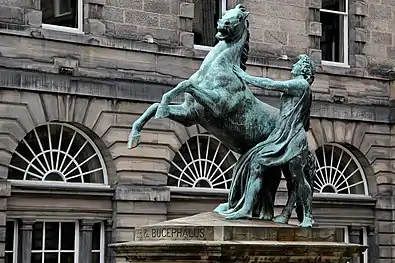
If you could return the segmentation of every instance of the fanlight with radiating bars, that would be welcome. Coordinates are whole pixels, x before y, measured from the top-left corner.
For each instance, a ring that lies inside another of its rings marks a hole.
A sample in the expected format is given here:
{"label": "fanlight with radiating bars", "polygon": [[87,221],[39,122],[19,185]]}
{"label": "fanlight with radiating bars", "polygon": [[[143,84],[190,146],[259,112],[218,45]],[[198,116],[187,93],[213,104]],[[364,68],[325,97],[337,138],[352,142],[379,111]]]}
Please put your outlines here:
{"label": "fanlight with radiating bars", "polygon": [[[237,160],[236,156],[229,149],[213,136],[206,134],[201,134],[188,140],[180,149],[172,162],[172,165],[168,174],[168,186],[186,188],[186,189],[199,188],[229,189],[232,179],[232,172]],[[368,190],[364,172],[356,157],[345,147],[339,144],[331,143],[320,147],[316,151],[316,161],[318,166],[314,186],[314,191],[318,193],[357,194],[368,195]]]}
{"label": "fanlight with radiating bars", "polygon": [[69,183],[82,183],[107,184],[107,173],[105,163],[99,150],[93,141],[82,131],[71,125],[64,123],[50,123],[35,128],[24,137],[17,147],[12,157],[9,167],[8,179],[13,180],[36,181],[47,181]]}
{"label": "fanlight with radiating bars", "polygon": [[180,149],[173,160],[168,176],[168,185],[176,187],[199,188],[229,189],[231,182],[233,168],[236,162],[236,159],[233,153],[216,138],[207,134],[201,134],[189,139]]}

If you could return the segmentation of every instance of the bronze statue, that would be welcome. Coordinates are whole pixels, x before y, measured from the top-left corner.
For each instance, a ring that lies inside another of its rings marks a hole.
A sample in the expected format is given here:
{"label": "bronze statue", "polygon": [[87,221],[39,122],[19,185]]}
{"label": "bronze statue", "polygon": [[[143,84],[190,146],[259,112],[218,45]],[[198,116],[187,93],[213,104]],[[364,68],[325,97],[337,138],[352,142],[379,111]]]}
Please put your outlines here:
{"label": "bronze statue", "polygon": [[[313,190],[311,183],[307,179],[312,178],[310,172],[314,175],[315,167],[315,160],[308,147],[306,132],[309,128],[310,110],[312,99],[312,92],[310,86],[314,82],[315,65],[307,55],[300,55],[298,61],[292,66],[292,79],[284,81],[276,81],[266,78],[252,77],[238,67],[234,66],[234,72],[243,80],[248,83],[260,88],[281,92],[280,116],[277,120],[275,128],[267,139],[259,143],[242,156],[235,168],[234,176],[230,193],[230,199],[234,198],[238,200],[236,205],[228,212],[226,218],[233,219],[251,217],[257,198],[263,186],[263,177],[270,177],[267,169],[271,167],[282,167],[285,172],[295,177],[296,191],[290,198],[296,200],[296,196],[300,198],[304,215],[301,226],[306,227],[312,226],[312,219],[311,206]],[[280,222],[287,220],[285,215],[281,215],[274,220]],[[268,178],[265,183],[271,183]],[[292,212],[292,207],[288,213]]]}
{"label": "bronze statue", "polygon": [[[255,97],[244,81],[233,72],[233,68],[236,64],[244,71],[249,49],[248,13],[242,5],[238,5],[233,9],[228,10],[218,22],[218,32],[216,36],[219,41],[211,50],[203,61],[199,70],[188,79],[181,82],[173,89],[163,95],[161,102],[151,105],[138,120],[133,123],[132,130],[129,137],[128,148],[137,147],[141,140],[140,133],[144,125],[153,117],[157,119],[166,117],[186,126],[199,124],[219,139],[229,148],[242,155],[237,166],[255,149],[264,143],[275,130],[282,128],[277,125],[277,121],[280,117],[279,110],[261,101]],[[301,178],[290,173],[288,163],[284,163],[284,167],[276,165],[266,166],[261,190],[255,200],[255,206],[251,216],[269,220],[273,219],[273,212],[274,200],[278,185],[281,179],[281,168],[287,180],[289,196],[286,206],[277,221],[288,223],[289,206],[292,209],[296,201],[298,218],[302,222],[304,217],[302,203],[296,200],[296,184],[295,178]],[[234,208],[238,201],[240,191],[232,187],[228,203],[220,205],[215,211],[222,213]],[[181,93],[185,93],[185,101],[180,105],[169,105],[171,101]],[[234,179],[232,183],[234,187],[243,185],[246,181],[239,179],[240,176],[234,173]]]}

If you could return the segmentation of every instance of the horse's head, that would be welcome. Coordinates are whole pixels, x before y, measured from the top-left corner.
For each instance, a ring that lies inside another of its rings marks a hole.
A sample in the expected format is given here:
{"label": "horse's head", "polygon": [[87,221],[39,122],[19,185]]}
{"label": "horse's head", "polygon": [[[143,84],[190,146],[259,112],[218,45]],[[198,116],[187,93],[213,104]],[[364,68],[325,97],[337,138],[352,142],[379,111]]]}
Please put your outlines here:
{"label": "horse's head", "polygon": [[247,18],[249,14],[243,5],[239,4],[234,8],[226,11],[223,15],[221,19],[219,19],[217,28],[218,32],[216,35],[216,38],[221,41],[223,40],[227,42],[233,42],[238,40],[242,36],[244,31],[248,28],[248,22]]}

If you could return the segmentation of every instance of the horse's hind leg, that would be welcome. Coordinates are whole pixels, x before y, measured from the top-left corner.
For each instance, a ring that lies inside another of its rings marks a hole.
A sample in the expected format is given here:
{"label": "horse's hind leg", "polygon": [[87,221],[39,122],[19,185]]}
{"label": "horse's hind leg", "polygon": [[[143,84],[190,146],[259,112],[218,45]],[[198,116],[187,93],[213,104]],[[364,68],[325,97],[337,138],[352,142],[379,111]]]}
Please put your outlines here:
{"label": "horse's hind leg", "polygon": [[[159,103],[154,103],[134,122],[132,126],[132,130],[129,136],[128,145],[129,149],[137,147],[141,141],[141,133],[140,135],[141,130],[144,126],[150,119],[154,117],[159,106]],[[169,105],[169,114],[168,118],[181,124],[188,127],[195,124],[195,115],[191,109],[189,101],[186,100],[183,104],[179,105]]]}
{"label": "horse's hind leg", "polygon": [[282,166],[282,171],[286,180],[288,195],[288,197],[287,202],[280,215],[276,216],[274,219],[275,223],[287,224],[292,214],[293,209],[296,201],[297,199],[297,187],[295,174],[291,170],[289,166],[289,164],[286,164]]}
{"label": "horse's hind leg", "polygon": [[273,219],[274,215],[275,200],[277,191],[278,188],[281,180],[281,171],[280,167],[271,167],[266,173],[264,176],[263,185],[263,190],[264,188],[262,199],[263,197],[263,203],[264,203],[262,216],[261,214],[260,219],[266,220],[268,221]]}

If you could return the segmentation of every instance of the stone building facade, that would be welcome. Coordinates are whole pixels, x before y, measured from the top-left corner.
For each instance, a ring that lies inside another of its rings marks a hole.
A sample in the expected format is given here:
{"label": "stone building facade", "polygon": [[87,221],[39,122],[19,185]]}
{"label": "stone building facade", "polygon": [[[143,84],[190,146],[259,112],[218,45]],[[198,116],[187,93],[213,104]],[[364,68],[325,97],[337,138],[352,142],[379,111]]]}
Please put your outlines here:
{"label": "stone building facade", "polygon": [[[395,137],[393,116],[395,48],[395,2],[390,0],[251,0],[247,1],[225,0],[0,0],[0,263],[55,262],[124,262],[106,247],[111,243],[133,240],[135,226],[211,210],[226,199],[233,165],[238,156],[196,124],[187,128],[169,120],[151,120],[143,130],[141,147],[128,151],[126,145],[132,122],[166,91],[195,72],[210,48],[214,43],[215,21],[224,10],[243,1],[250,14],[250,50],[247,70],[250,74],[286,80],[296,54],[309,53],[318,64],[316,78],[313,86],[314,98],[309,136],[310,147],[316,151],[319,165],[315,187],[314,212],[316,224],[341,226],[346,229],[345,241],[369,245],[367,252],[354,262],[389,263],[395,262]],[[256,96],[273,106],[278,104],[278,94],[254,89]],[[283,183],[276,201],[278,210],[285,204],[286,195]]]}

